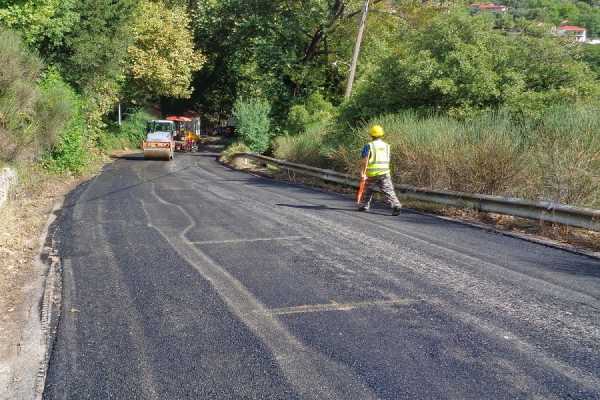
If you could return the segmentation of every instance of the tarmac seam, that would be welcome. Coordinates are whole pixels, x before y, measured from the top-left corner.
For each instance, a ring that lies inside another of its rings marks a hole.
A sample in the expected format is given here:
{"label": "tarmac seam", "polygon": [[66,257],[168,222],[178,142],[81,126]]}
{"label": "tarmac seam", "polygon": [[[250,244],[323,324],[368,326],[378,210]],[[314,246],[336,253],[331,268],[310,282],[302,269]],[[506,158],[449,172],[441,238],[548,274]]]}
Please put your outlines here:
{"label": "tarmac seam", "polygon": [[359,302],[341,303],[332,302],[328,304],[324,304],[304,305],[288,307],[276,308],[269,310],[269,315],[286,315],[301,314],[321,312],[348,311],[359,309],[363,309],[375,307],[398,305],[408,305],[416,303],[416,300],[406,299],[398,299],[396,300],[390,300],[368,301]]}
{"label": "tarmac seam", "polygon": [[236,239],[224,240],[191,241],[189,243],[196,245],[222,244],[252,243],[253,242],[276,241],[288,241],[305,240],[309,240],[313,238],[306,236],[285,236],[281,237],[261,238]]}
{"label": "tarmac seam", "polygon": [[[482,332],[504,340],[509,339],[521,353],[537,360],[562,375],[589,388],[595,388],[600,386],[600,380],[596,377],[564,363],[543,352],[539,349],[513,334],[483,320],[469,313],[464,312],[457,309],[441,299],[431,297],[422,301],[437,306],[444,310],[448,311],[466,323],[476,328]],[[494,267],[519,275],[523,273],[508,269],[501,265],[478,259],[450,248],[446,248],[421,237],[411,235],[390,227],[365,218],[359,217],[361,220],[376,224],[379,228],[439,249],[464,258],[462,262],[467,264],[466,260],[472,263]],[[544,286],[568,292],[587,299],[597,304],[598,300],[591,296],[577,292],[571,289],[561,287],[553,283],[538,278],[525,275],[529,278],[540,283]],[[263,190],[270,192],[278,196],[298,201],[296,198],[263,188]],[[378,273],[393,281],[398,279],[394,276],[389,274],[377,268]],[[304,218],[309,218],[319,222],[321,218],[304,213]]]}
{"label": "tarmac seam", "polygon": [[36,376],[34,387],[33,399],[41,400],[42,398],[55,336],[61,311],[62,301],[62,263],[60,257],[54,253],[54,240],[50,239],[51,241],[50,246],[46,246],[46,241],[48,237],[50,227],[57,218],[57,214],[62,208],[66,197],[62,197],[55,203],[46,225],[40,237],[41,246],[39,255],[37,261],[37,265],[42,269],[47,268],[46,277],[40,300],[40,325],[42,337],[43,355],[40,361]]}

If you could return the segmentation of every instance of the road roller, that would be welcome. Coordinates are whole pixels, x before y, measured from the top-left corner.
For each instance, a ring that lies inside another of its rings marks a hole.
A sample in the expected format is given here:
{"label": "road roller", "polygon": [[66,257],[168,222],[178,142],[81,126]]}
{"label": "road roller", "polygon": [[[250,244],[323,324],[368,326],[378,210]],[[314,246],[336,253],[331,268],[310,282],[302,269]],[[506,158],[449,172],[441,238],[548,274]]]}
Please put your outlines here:
{"label": "road roller", "polygon": [[142,146],[145,159],[172,160],[174,156],[175,144],[174,137],[175,129],[175,125],[173,121],[163,120],[152,120],[147,122],[146,135],[146,140],[143,141]]}

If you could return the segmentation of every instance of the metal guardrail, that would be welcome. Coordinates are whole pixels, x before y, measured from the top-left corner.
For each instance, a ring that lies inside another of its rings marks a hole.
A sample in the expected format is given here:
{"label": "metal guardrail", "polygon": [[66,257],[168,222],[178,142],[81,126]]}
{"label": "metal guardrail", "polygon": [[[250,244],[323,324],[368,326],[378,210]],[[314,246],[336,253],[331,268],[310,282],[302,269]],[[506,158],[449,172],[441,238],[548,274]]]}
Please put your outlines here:
{"label": "metal guardrail", "polygon": [[[570,206],[546,201],[535,202],[516,198],[508,198],[496,196],[437,190],[430,190],[404,185],[398,185],[395,190],[403,198],[486,212],[491,212],[553,223],[557,223],[596,231],[600,231],[600,210]],[[272,165],[307,176],[314,177],[326,181],[352,187],[358,187],[358,181],[356,177],[331,170],[322,169],[277,159],[252,153],[238,153],[233,156],[233,160],[238,159],[252,160],[262,165]]]}

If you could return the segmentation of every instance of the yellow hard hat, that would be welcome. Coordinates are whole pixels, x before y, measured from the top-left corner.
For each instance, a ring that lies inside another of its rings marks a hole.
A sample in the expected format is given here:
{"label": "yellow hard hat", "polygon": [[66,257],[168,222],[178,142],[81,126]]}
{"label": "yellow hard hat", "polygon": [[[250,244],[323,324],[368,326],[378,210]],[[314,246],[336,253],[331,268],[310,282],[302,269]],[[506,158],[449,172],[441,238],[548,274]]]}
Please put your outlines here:
{"label": "yellow hard hat", "polygon": [[375,125],[370,128],[369,135],[374,138],[379,138],[384,136],[384,130],[382,126],[378,125]]}

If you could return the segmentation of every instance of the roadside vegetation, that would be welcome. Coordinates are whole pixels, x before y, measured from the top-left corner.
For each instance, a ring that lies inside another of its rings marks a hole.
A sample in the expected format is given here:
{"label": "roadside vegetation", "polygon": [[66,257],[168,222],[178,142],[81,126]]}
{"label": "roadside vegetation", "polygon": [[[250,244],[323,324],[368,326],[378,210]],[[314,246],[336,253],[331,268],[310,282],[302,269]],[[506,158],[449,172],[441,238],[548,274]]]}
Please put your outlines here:
{"label": "roadside vegetation", "polygon": [[[105,154],[114,149],[138,147],[146,118],[152,118],[145,110],[159,103],[162,97],[183,98],[190,97],[192,74],[202,66],[204,58],[195,48],[185,1],[120,0],[115,2],[42,0],[29,2],[7,0],[0,3],[0,161],[10,164],[27,162],[42,165],[52,173],[80,175],[93,170]],[[117,103],[122,104],[125,120],[121,126],[115,124]]]}
{"label": "roadside vegetation", "polygon": [[[506,14],[472,13],[467,2],[439,5],[413,2],[375,1],[372,5],[359,62],[358,76],[351,99],[343,98],[361,1],[321,2],[311,11],[259,1],[250,17],[229,30],[228,24],[212,27],[208,16],[224,19],[243,14],[244,5],[237,2],[199,3],[204,16],[195,23],[196,35],[207,47],[203,50],[208,59],[226,62],[200,71],[207,80],[193,96],[216,115],[242,100],[258,99],[271,105],[269,146],[254,147],[246,129],[238,129],[238,139],[255,150],[290,160],[353,173],[369,124],[382,123],[394,148],[393,169],[396,182],[425,187],[541,199],[600,208],[600,115],[599,46],[574,43],[573,39],[555,36],[552,29],[560,23],[582,24],[595,36],[598,10],[594,5],[586,17],[582,10],[590,7],[566,0],[512,4]],[[236,115],[239,128],[249,124],[243,115]],[[225,88],[217,100],[215,84]],[[229,38],[216,44],[217,34]],[[344,6],[336,14],[335,4]]]}

